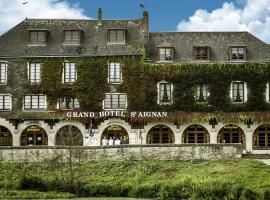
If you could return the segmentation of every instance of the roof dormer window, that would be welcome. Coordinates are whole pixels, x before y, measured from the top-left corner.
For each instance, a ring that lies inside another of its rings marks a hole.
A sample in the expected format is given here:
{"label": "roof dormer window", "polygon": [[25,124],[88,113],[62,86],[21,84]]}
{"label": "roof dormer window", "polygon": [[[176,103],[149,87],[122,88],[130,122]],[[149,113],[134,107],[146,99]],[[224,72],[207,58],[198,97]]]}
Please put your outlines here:
{"label": "roof dormer window", "polygon": [[79,30],[68,30],[64,31],[64,44],[67,45],[80,45],[81,43],[81,31]]}
{"label": "roof dormer window", "polygon": [[173,62],[174,58],[174,48],[172,47],[159,47],[158,50],[158,62]]}
{"label": "roof dormer window", "polygon": [[108,32],[108,43],[111,44],[125,44],[126,36],[126,30],[124,29],[109,29]]}
{"label": "roof dormer window", "polygon": [[239,62],[239,61],[241,62],[246,61],[246,53],[247,49],[246,46],[231,46],[230,49],[230,60],[233,62]]}
{"label": "roof dormer window", "polygon": [[43,46],[41,45],[46,45],[47,31],[45,30],[29,30],[29,44],[31,45],[35,45],[39,46],[39,45]]}

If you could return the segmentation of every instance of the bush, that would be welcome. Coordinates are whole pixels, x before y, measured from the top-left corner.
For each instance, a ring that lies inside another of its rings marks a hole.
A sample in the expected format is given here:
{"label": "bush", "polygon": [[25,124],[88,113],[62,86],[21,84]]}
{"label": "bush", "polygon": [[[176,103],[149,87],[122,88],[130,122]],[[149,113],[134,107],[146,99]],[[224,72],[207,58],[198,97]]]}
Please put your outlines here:
{"label": "bush", "polygon": [[45,183],[41,177],[33,176],[22,176],[19,182],[19,189],[22,190],[33,190],[44,191],[48,191],[48,184]]}

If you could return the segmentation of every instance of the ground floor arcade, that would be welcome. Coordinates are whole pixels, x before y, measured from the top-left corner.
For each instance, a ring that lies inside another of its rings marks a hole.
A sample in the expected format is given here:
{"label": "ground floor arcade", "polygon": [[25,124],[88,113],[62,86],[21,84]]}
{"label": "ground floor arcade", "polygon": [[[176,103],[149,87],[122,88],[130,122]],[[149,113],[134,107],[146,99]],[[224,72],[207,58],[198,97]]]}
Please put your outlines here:
{"label": "ground floor arcade", "polygon": [[57,145],[76,146],[96,146],[105,145],[102,142],[103,139],[125,140],[125,144],[194,144],[209,144],[226,143],[230,144],[237,143],[242,143],[244,148],[247,152],[258,153],[270,153],[270,122],[258,124],[254,123],[252,125],[228,123],[228,124],[219,123],[215,126],[209,125],[209,123],[191,124],[175,125],[171,123],[166,123],[150,122],[140,128],[134,128],[127,122],[117,118],[107,119],[102,122],[94,129],[87,128],[84,124],[77,121],[61,121],[52,125],[39,120],[25,121],[16,126],[4,119],[0,119],[0,146],[25,146],[44,145],[53,146]]}

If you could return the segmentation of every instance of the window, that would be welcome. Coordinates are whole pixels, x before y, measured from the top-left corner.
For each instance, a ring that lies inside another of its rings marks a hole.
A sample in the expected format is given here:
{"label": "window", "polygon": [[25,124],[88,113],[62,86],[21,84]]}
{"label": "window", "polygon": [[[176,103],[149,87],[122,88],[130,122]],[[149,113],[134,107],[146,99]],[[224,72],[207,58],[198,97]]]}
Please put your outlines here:
{"label": "window", "polygon": [[24,110],[44,110],[45,108],[45,95],[26,95],[24,98]]}
{"label": "window", "polygon": [[194,60],[201,61],[205,61],[210,60],[210,47],[194,47]]}
{"label": "window", "polygon": [[266,94],[265,92],[266,96],[266,102],[270,103],[270,83],[269,81],[266,85]]}
{"label": "window", "polygon": [[58,99],[58,109],[79,109],[80,107],[79,101],[75,98],[65,97]]}
{"label": "window", "polygon": [[120,63],[110,63],[109,66],[109,83],[120,83],[121,81],[121,68]]}
{"label": "window", "polygon": [[39,63],[30,63],[29,68],[29,82],[32,83],[40,83],[40,78],[41,68],[41,64]]}
{"label": "window", "polygon": [[29,34],[30,39],[29,43],[33,45],[45,45],[46,43],[46,38],[47,32],[45,31],[39,30],[41,31],[30,31]]}
{"label": "window", "polygon": [[11,110],[11,95],[5,95],[1,94],[0,97],[0,110],[4,111],[7,110]]}
{"label": "window", "polygon": [[208,89],[208,85],[204,84],[200,84],[196,85],[196,101],[199,102],[206,102],[207,98],[209,95]]}
{"label": "window", "polygon": [[159,61],[165,62],[168,61],[173,61],[173,48],[169,47],[162,47],[164,48],[159,48]]}
{"label": "window", "polygon": [[172,103],[172,96],[173,86],[172,84],[165,81],[163,81],[158,83],[158,104],[165,104]]}
{"label": "window", "polygon": [[7,63],[0,63],[0,84],[6,84],[7,78]]}
{"label": "window", "polygon": [[68,31],[64,31],[64,44],[80,44],[81,42],[81,31],[75,30],[71,31],[72,30]]}
{"label": "window", "polygon": [[119,109],[123,110],[126,109],[127,105],[127,99],[126,94],[106,94],[105,96],[104,105],[104,109]]}
{"label": "window", "polygon": [[76,80],[76,72],[75,63],[73,63],[65,62],[64,65],[64,83],[74,83]]}
{"label": "window", "polygon": [[231,87],[231,97],[233,102],[238,103],[246,102],[247,98],[246,91],[247,93],[246,83],[241,81],[234,81],[236,82],[232,82]]}
{"label": "window", "polygon": [[246,60],[246,47],[231,47],[231,61],[242,61]]}
{"label": "window", "polygon": [[125,38],[126,30],[124,29],[112,29],[108,30],[108,41],[109,43],[120,44],[124,44],[125,42]]}

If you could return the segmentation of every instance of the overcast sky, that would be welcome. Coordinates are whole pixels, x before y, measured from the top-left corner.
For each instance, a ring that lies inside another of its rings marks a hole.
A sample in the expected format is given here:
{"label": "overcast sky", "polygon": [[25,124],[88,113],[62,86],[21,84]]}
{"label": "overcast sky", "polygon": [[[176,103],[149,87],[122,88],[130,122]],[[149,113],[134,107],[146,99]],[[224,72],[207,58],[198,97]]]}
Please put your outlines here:
{"label": "overcast sky", "polygon": [[[270,43],[270,0],[233,0],[229,1],[223,0],[0,0],[0,34],[2,34],[15,25],[27,17],[32,18],[97,18],[97,9],[102,6],[105,19],[126,19],[141,18],[143,9],[149,11],[150,19],[150,27],[151,31],[248,31],[267,43]],[[139,7],[142,2],[144,4],[144,8]],[[29,3],[23,4],[25,2]]]}

